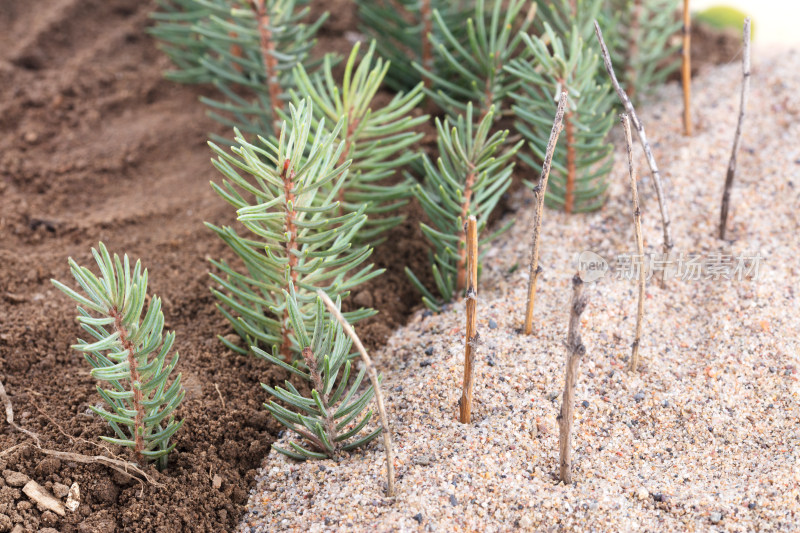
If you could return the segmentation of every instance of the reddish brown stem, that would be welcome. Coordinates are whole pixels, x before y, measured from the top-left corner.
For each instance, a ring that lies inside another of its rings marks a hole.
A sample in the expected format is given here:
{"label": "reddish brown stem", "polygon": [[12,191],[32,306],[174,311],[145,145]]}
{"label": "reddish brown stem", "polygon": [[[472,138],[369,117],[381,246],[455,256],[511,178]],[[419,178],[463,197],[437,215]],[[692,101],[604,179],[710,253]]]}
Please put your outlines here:
{"label": "reddish brown stem", "polygon": [[[456,287],[459,292],[466,288],[467,280],[467,237],[466,228],[463,227],[459,239],[459,258],[457,266],[457,282]],[[470,172],[466,179],[465,188],[460,220],[465,223],[468,218],[473,190],[472,191],[476,177],[474,172]]]}
{"label": "reddish brown stem", "polygon": [[693,132],[691,117],[691,19],[689,7],[689,0],[684,0],[683,7],[683,31],[682,54],[682,78],[684,111],[684,135],[691,136]]}
{"label": "reddish brown stem", "polygon": [[[286,205],[286,210],[284,226],[284,230],[289,236],[289,241],[284,244],[288,259],[289,273],[292,283],[296,284],[297,278],[297,272],[295,271],[298,261],[298,257],[292,252],[298,249],[297,240],[297,229],[294,221],[297,215],[293,208],[295,199],[293,181],[295,174],[294,170],[290,168],[290,160],[286,159],[284,162],[281,178],[284,184],[284,193]],[[289,360],[291,355],[290,348],[291,345],[289,335],[289,313],[287,307],[284,311],[281,327],[282,338],[281,349],[281,354],[284,360]],[[292,202],[292,209],[289,211],[289,203]]]}
{"label": "reddish brown stem", "polygon": [[144,464],[144,459],[141,452],[145,449],[143,436],[144,430],[144,424],[145,412],[143,404],[144,400],[138,370],[138,363],[135,356],[135,348],[134,343],[128,338],[128,333],[123,324],[123,314],[115,307],[110,311],[110,316],[114,318],[114,328],[119,334],[119,338],[123,347],[128,353],[128,358],[131,386],[133,390],[133,407],[136,412],[134,423],[134,450],[137,460],[140,464]]}
{"label": "reddish brown stem", "polygon": [[[426,72],[433,72],[433,60],[431,36],[432,30],[432,13],[430,0],[422,0],[420,4],[420,14],[422,19],[423,27],[421,59],[422,65]],[[430,88],[431,81],[429,77],[425,75],[424,82],[425,88]]]}
{"label": "reddish brown stem", "polygon": [[574,193],[576,170],[575,157],[576,159],[575,146],[574,126],[572,118],[573,112],[567,112],[564,120],[567,146],[566,147],[567,155],[566,166],[567,170],[565,196],[565,210],[567,214],[572,213],[574,206]]}
{"label": "reddish brown stem", "polygon": [[269,94],[272,118],[275,130],[275,135],[279,136],[280,132],[279,119],[278,121],[279,111],[283,108],[280,96],[282,92],[279,82],[277,70],[278,64],[277,60],[274,55],[275,49],[275,45],[270,27],[270,15],[267,13],[264,0],[253,0],[253,8],[256,13],[258,20],[258,26],[260,38],[260,46],[264,64],[266,78]]}
{"label": "reddish brown stem", "polygon": [[[328,411],[328,415],[325,420],[325,430],[329,440],[335,447],[334,454],[339,448],[339,443],[336,442],[336,425],[333,417],[334,411],[329,409],[328,400],[328,396],[325,392],[324,382],[312,350],[309,346],[302,349],[302,357],[308,368],[313,382],[314,388],[320,396],[320,398]],[[314,443],[319,443],[321,450],[325,451],[324,445],[317,439]]]}

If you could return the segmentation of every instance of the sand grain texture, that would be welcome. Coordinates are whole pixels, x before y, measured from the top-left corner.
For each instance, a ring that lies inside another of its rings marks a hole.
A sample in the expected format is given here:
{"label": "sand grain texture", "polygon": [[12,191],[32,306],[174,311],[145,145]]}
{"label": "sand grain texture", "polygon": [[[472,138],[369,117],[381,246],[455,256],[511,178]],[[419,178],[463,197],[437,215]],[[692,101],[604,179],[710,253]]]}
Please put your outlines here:
{"label": "sand grain texture", "polygon": [[[669,85],[641,113],[653,140],[673,212],[674,254],[731,255],[756,252],[764,257],[759,279],[728,279],[670,280],[668,290],[659,289],[654,275],[648,282],[639,374],[625,372],[634,330],[636,281],[607,276],[586,286],[594,303],[583,315],[583,339],[587,348],[576,390],[573,485],[557,484],[559,390],[563,387],[569,287],[579,252],[589,249],[607,258],[635,251],[622,132],[615,132],[616,158],[608,202],[600,212],[575,217],[552,211],[544,219],[537,318],[532,337],[516,331],[522,317],[527,277],[528,250],[532,195],[520,195],[514,229],[499,238],[487,255],[480,288],[473,424],[464,426],[455,419],[463,361],[464,302],[438,315],[419,314],[391,337],[385,348],[372,354],[385,379],[388,411],[392,421],[398,498],[386,500],[383,452],[379,441],[339,462],[293,462],[272,451],[263,464],[240,531],[304,530],[423,531],[596,530],[600,531],[793,530],[800,519],[798,409],[798,224],[800,176],[800,102],[800,53],[785,52],[760,60],[754,67],[748,126],[744,132],[727,242],[716,239],[720,195],[735,124],[741,76],[739,63],[713,69],[694,82],[696,130],[693,138],[682,136],[680,86]],[[640,184],[646,253],[661,251],[660,218],[651,180],[645,174]],[[637,168],[647,168],[641,152],[636,146]]]}

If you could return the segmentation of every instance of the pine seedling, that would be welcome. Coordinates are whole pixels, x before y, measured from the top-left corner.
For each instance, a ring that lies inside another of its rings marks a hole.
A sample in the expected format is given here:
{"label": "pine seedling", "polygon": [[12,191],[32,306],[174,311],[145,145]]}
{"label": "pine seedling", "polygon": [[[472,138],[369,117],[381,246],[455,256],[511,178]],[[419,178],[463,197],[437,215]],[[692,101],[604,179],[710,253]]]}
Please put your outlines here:
{"label": "pine seedling", "polygon": [[386,184],[403,167],[416,160],[417,154],[408,148],[423,136],[412,130],[428,120],[426,115],[414,117],[410,114],[424,97],[421,83],[409,92],[396,94],[388,104],[382,106],[376,102],[376,95],[389,71],[389,62],[374,57],[375,45],[374,40],[357,65],[360,43],[355,44],[346,64],[341,85],[336,82],[332,71],[333,65],[330,57],[326,57],[323,65],[316,75],[310,75],[302,65],[297,66],[294,75],[297,85],[297,92],[292,92],[293,101],[298,104],[302,98],[309,98],[314,102],[315,124],[323,120],[333,124],[342,119],[339,139],[344,142],[344,148],[339,158],[339,164],[352,159],[346,181],[337,197],[346,212],[358,211],[363,205],[368,216],[367,222],[358,232],[357,239],[375,244],[384,231],[402,222],[403,216],[390,216],[407,202],[413,181],[407,178],[395,184]]}
{"label": "pine seedling", "polygon": [[[433,249],[429,253],[438,297],[421,283],[407,266],[405,271],[412,283],[423,294],[423,302],[432,310],[439,311],[442,304],[452,300],[467,287],[467,258],[465,222],[470,215],[475,215],[479,234],[485,227],[489,217],[502,195],[510,187],[513,168],[512,158],[524,141],[508,148],[504,145],[509,131],[499,131],[490,135],[494,111],[491,107],[477,125],[473,124],[473,108],[471,102],[467,107],[465,116],[459,116],[451,126],[450,119],[436,120],[440,156],[435,166],[426,155],[422,157],[425,174],[424,183],[415,187],[414,193],[433,225],[421,224],[422,231]],[[509,227],[510,223],[497,232],[482,239],[479,244],[485,243]]]}
{"label": "pine seedling", "polygon": [[178,352],[167,358],[174,342],[174,331],[162,336],[164,321],[160,298],[153,296],[143,319],[141,317],[145,304],[148,276],[147,270],[142,271],[140,260],[131,270],[127,254],[121,259],[115,254],[112,258],[102,242],[92,252],[101,274],[100,279],[87,268],[79,266],[72,258],[68,259],[71,273],[85,293],[80,294],[57,280],[51,280],[54,285],[78,303],[78,322],[95,340],[91,342],[80,339],[72,348],[81,352],[92,367],[91,375],[99,381],[107,383],[111,388],[96,387],[111,410],[90,406],[91,410],[106,420],[117,437],[100,436],[102,440],[132,449],[138,462],[156,461],[159,469],[167,467],[167,455],[176,447],[168,442],[183,424],[183,420],[175,421],[174,412],[185,395],[179,373],[169,384],[169,378],[179,359]]}
{"label": "pine seedling", "polygon": [[359,17],[361,21],[360,30],[377,43],[377,53],[392,63],[392,67],[387,74],[386,81],[389,86],[398,91],[409,91],[422,80],[430,87],[431,79],[421,78],[420,73],[412,64],[417,63],[427,72],[433,72],[445,80],[452,71],[449,65],[433,53],[434,42],[439,38],[439,29],[434,23],[434,11],[438,12],[444,22],[443,26],[453,34],[459,43],[466,43],[466,34],[463,22],[469,15],[472,9],[472,0],[357,0]]}
{"label": "pine seedling", "polygon": [[[217,285],[212,291],[219,301],[218,308],[245,342],[245,347],[277,345],[285,360],[302,350],[290,336],[292,328],[288,309],[282,295],[292,283],[296,288],[299,310],[306,316],[313,313],[316,289],[321,289],[334,298],[345,298],[352,288],[382,273],[371,265],[362,266],[373,251],[368,245],[353,246],[352,242],[366,221],[365,206],[356,211],[339,215],[340,204],[336,199],[345,182],[350,160],[338,164],[344,149],[344,142],[338,142],[342,121],[336,124],[330,133],[326,133],[324,120],[319,122],[313,134],[311,104],[302,100],[297,107],[290,105],[290,123],[284,123],[277,144],[260,137],[258,144],[251,144],[236,130],[236,146],[229,152],[210,142],[217,157],[212,163],[225,176],[220,184],[212,183],[213,190],[237,209],[238,220],[253,236],[243,237],[232,228],[207,224],[240,258],[246,269],[246,274],[224,261],[211,261],[219,272],[210,274]],[[374,310],[362,308],[345,314],[353,322],[375,314]],[[221,338],[225,345],[240,353],[247,353],[247,349]]]}
{"label": "pine seedling", "polygon": [[644,97],[650,93],[676,71],[680,63],[679,51],[681,47],[680,42],[669,42],[680,33],[682,23],[678,16],[680,0],[606,0],[605,11],[617,14],[612,23],[603,24],[609,31],[607,36],[613,63],[620,66],[621,82],[627,93],[633,99]]}
{"label": "pine seedling", "polygon": [[441,75],[419,63],[413,64],[431,84],[427,92],[440,108],[450,116],[465,112],[468,102],[475,102],[482,116],[494,105],[495,119],[499,119],[510,96],[521,82],[502,68],[514,57],[525,59],[529,54],[528,49],[523,45],[521,37],[531,25],[536,11],[536,3],[531,3],[527,13],[521,12],[527,0],[513,0],[506,2],[499,0],[490,0],[490,11],[487,11],[486,0],[476,0],[473,16],[466,20],[467,41],[462,44],[463,38],[452,31],[452,21],[447,21],[437,9],[433,10],[434,26],[436,30],[432,35],[433,43],[434,65],[447,65]]}
{"label": "pine seedling", "polygon": [[[562,91],[568,91],[569,106],[564,118],[564,141],[557,144],[553,160],[550,182],[545,198],[549,206],[564,209],[567,213],[595,210],[603,204],[607,184],[605,179],[610,171],[612,146],[605,141],[613,124],[612,108],[613,96],[609,84],[598,84],[599,57],[594,48],[585,44],[578,26],[573,26],[566,45],[549,24],[545,23],[545,38],[522,36],[533,57],[532,61],[515,60],[506,69],[522,81],[520,92],[514,95],[515,103],[513,109],[518,119],[514,126],[527,139],[530,154],[522,152],[519,157],[537,171],[541,172],[551,128],[554,104]],[[526,182],[533,189],[538,184]]]}
{"label": "pine seedling", "polygon": [[[279,422],[306,440],[312,449],[291,441],[291,450],[273,446],[278,452],[299,460],[332,458],[366,444],[380,434],[381,427],[364,435],[362,431],[372,419],[373,410],[364,411],[374,395],[373,385],[358,392],[367,370],[364,365],[351,381],[353,355],[349,354],[352,342],[339,322],[327,312],[321,298],[315,297],[308,315],[302,312],[293,285],[289,284],[289,291],[283,291],[284,302],[301,358],[291,365],[284,362],[276,350],[271,354],[254,347],[255,354],[288,371],[306,382],[311,390],[309,396],[304,396],[289,380],[285,380],[285,388],[261,385],[274,399],[263,405]],[[304,323],[308,316],[313,322],[313,328],[308,329]],[[340,308],[340,299],[336,297],[336,308]]]}
{"label": "pine seedling", "polygon": [[220,123],[253,134],[268,132],[277,136],[280,128],[279,113],[283,108],[289,89],[295,86],[293,68],[300,63],[310,70],[319,63],[309,61],[309,52],[315,42],[314,36],[327,17],[327,13],[310,23],[305,23],[311,8],[298,6],[297,0],[159,0],[160,10],[151,15],[157,22],[150,32],[162,42],[162,47],[177,68],[166,73],[168,79],[188,83],[213,83],[220,92],[221,99],[200,98],[213,109],[209,114]]}

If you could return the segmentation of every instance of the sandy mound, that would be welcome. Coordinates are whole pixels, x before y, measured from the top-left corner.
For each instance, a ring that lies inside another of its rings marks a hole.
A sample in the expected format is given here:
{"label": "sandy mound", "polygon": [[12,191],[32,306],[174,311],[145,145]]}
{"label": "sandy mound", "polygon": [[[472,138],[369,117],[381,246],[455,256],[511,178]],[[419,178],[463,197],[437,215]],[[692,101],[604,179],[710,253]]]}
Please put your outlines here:
{"label": "sandy mound", "polygon": [[[534,337],[517,333],[524,312],[532,195],[519,197],[516,225],[488,253],[479,290],[479,345],[473,425],[461,425],[456,418],[463,360],[464,312],[461,302],[440,315],[420,314],[393,335],[385,349],[372,354],[383,372],[395,447],[399,497],[386,500],[384,455],[380,439],[342,461],[297,463],[271,451],[261,470],[240,531],[345,529],[357,531],[563,529],[628,530],[725,530],[788,529],[796,528],[800,479],[798,429],[798,298],[796,294],[800,171],[799,125],[800,54],[785,52],[756,63],[734,193],[729,242],[716,239],[721,193],[738,108],[740,67],[737,63],[712,70],[694,83],[696,137],[682,137],[679,86],[665,87],[651,106],[641,112],[665,178],[672,215],[676,252],[712,265],[697,277],[693,271],[659,289],[654,279],[648,283],[640,374],[624,372],[634,327],[635,283],[611,273],[587,287],[591,299],[582,324],[587,351],[578,380],[573,485],[557,484],[557,417],[563,380],[570,281],[579,252],[591,249],[617,268],[617,256],[635,251],[625,162],[619,133],[609,201],[600,212],[575,217],[547,210],[543,230],[543,280],[539,284]],[[659,252],[661,241],[657,202],[642,157],[639,161],[646,252]],[[742,257],[746,271],[757,263],[758,277],[739,276],[735,266]]]}

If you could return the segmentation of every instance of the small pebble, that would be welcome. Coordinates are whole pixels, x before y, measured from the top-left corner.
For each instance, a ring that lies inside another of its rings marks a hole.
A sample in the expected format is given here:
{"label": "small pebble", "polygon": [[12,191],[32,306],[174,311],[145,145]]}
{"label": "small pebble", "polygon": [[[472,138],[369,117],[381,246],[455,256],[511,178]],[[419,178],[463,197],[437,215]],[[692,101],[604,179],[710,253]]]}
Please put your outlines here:
{"label": "small pebble", "polygon": [[430,346],[426,348],[424,352],[427,355],[433,355],[434,351],[434,347]]}
{"label": "small pebble", "polygon": [[719,523],[722,519],[723,518],[721,513],[717,512],[712,512],[709,517],[711,523],[715,524]]}
{"label": "small pebble", "polygon": [[589,403],[588,401],[584,400],[581,405],[585,408],[588,408],[590,404]]}
{"label": "small pebble", "polygon": [[420,367],[427,367],[431,365],[433,361],[429,360],[425,360],[420,362]]}
{"label": "small pebble", "polygon": [[491,319],[489,319],[488,325],[490,329],[496,329],[498,326],[495,320]]}
{"label": "small pebble", "polygon": [[644,393],[640,392],[634,395],[634,399],[637,403],[642,401],[645,397]]}
{"label": "small pebble", "polygon": [[415,520],[419,523],[421,524],[423,519],[423,517],[421,513],[418,513],[412,517]]}
{"label": "small pebble", "polygon": [[456,506],[458,505],[458,501],[455,495],[451,494],[449,498],[450,499],[450,503],[452,506]]}

